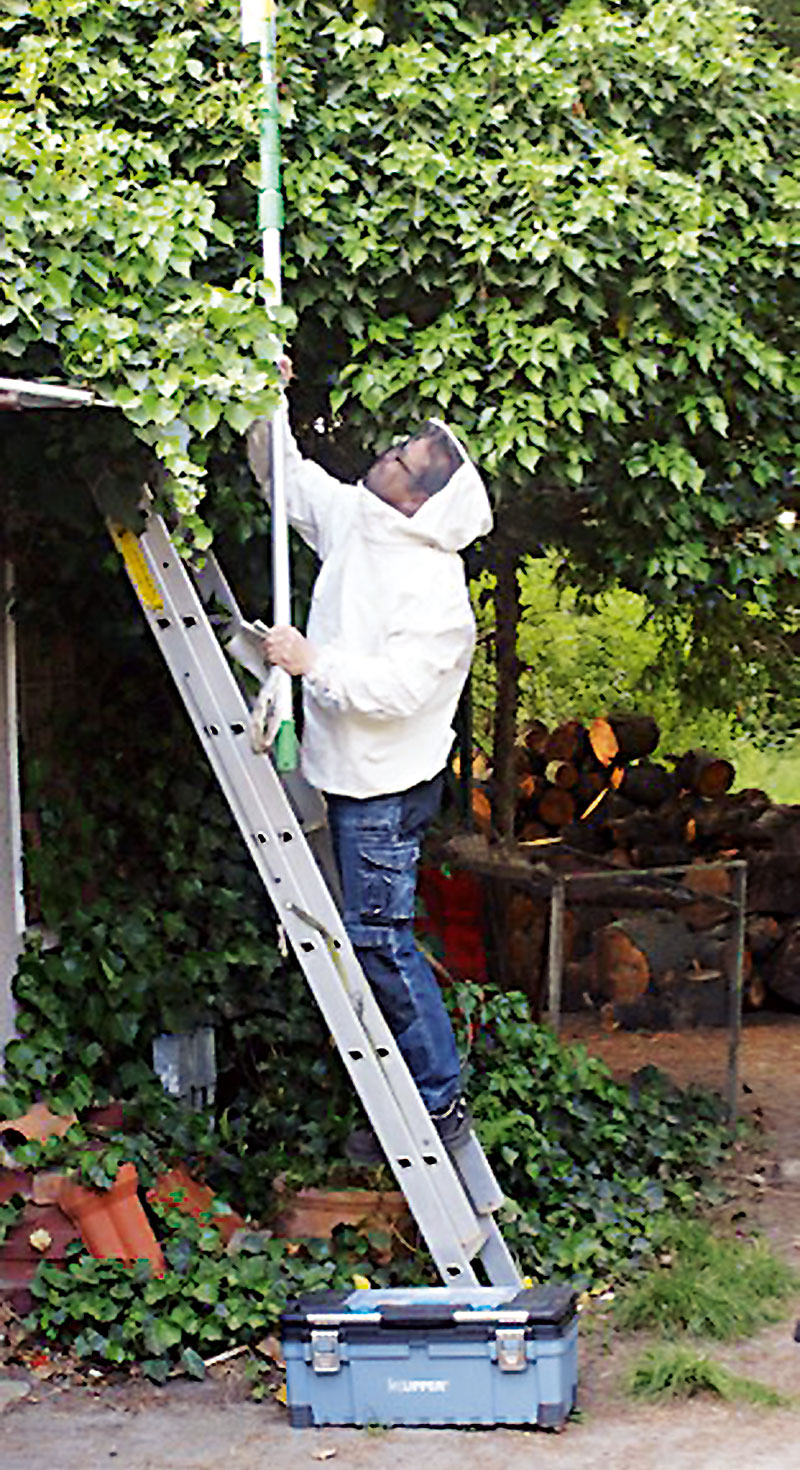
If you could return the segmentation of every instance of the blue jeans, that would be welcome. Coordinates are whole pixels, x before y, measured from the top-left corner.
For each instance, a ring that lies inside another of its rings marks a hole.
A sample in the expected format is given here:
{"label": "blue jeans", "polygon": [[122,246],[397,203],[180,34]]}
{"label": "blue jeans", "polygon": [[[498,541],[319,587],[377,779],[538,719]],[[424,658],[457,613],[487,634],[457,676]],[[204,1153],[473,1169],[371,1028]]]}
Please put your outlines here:
{"label": "blue jeans", "polygon": [[414,942],[415,888],[421,836],[438,809],[444,779],[441,775],[395,795],[362,799],[327,795],[329,826],[343,890],[345,927],[370,985],[429,1111],[441,1111],[460,1092],[460,1065],[453,1031],[434,973]]}

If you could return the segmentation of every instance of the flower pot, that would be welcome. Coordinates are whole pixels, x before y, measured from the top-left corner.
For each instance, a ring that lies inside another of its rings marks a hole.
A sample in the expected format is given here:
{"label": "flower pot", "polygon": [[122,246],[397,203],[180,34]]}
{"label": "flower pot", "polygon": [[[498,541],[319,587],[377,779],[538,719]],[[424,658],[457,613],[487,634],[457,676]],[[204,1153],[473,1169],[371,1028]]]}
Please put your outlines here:
{"label": "flower pot", "polygon": [[329,1239],[336,1225],[352,1225],[368,1230],[405,1233],[413,1228],[405,1197],[400,1191],[328,1190],[320,1188],[304,1188],[287,1197],[281,1206],[273,1226],[275,1234],[280,1237]]}

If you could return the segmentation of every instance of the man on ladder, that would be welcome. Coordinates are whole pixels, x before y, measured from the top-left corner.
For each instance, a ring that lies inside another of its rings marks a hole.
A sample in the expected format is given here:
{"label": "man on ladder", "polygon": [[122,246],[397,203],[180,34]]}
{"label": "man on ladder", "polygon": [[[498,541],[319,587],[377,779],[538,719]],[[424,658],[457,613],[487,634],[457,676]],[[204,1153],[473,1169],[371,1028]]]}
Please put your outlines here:
{"label": "man on ladder", "polygon": [[[448,428],[434,419],[379,457],[358,485],[343,484],[300,454],[286,420],[282,427],[287,518],[321,560],[305,636],[292,626],[273,626],[264,642],[271,663],[303,679],[304,725],[300,760],[305,778],[326,796],[330,829],[342,886],[344,923],[359,960],[445,1147],[457,1150],[469,1135],[472,1120],[460,1090],[459,1062],[452,1027],[432,970],[414,943],[415,888],[421,836],[439,808],[445,765],[454,739],[451,723],[471,662],[476,632],[460,551],[492,528],[492,514],[485,487],[462,446]],[[268,496],[271,479],[269,424],[260,420],[249,432],[250,467]],[[371,1129],[356,1129],[347,1143],[351,1161],[366,1164],[382,1161],[381,1147]]]}

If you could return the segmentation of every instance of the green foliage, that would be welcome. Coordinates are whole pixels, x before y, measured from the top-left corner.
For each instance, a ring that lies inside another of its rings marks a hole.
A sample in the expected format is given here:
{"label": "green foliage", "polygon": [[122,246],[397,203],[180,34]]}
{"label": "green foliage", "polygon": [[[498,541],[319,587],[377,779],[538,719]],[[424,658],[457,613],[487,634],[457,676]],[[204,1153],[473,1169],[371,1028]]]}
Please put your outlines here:
{"label": "green foliage", "polygon": [[2,286],[0,290],[0,361],[9,376],[66,376],[92,386],[121,409],[172,476],[171,491],[186,531],[202,544],[207,535],[197,513],[212,429],[223,446],[277,402],[275,358],[291,313],[266,309],[260,271],[252,185],[257,177],[258,57],[237,42],[239,5],[230,0],[209,10],[192,0],[179,5],[126,0],[114,5],[90,0],[14,0],[0,21],[3,157],[0,179]]}
{"label": "green foliage", "polygon": [[[753,606],[716,610],[716,629],[696,617],[692,608],[656,609],[642,596],[617,585],[589,599],[563,579],[563,561],[553,553],[524,561],[518,571],[521,612],[515,641],[519,661],[517,723],[521,731],[535,717],[552,727],[570,718],[588,720],[611,711],[648,711],[660,726],[662,752],[679,752],[692,747],[713,748],[735,761],[738,786],[764,788],[776,801],[796,801],[800,780],[792,738],[800,720],[797,697],[796,616],[766,617]],[[485,571],[471,583],[479,636],[472,678],[475,740],[481,749],[490,754],[496,699],[493,653],[496,625],[494,575]]]}
{"label": "green foliage", "polygon": [[[776,522],[796,455],[789,234],[796,204],[797,80],[755,35],[735,0],[620,5],[548,3],[523,20],[516,5],[293,1],[281,7],[282,112],[287,214],[285,274],[299,319],[297,409],[307,424],[323,413],[345,458],[355,439],[374,445],[429,411],[450,414],[505,497],[503,523],[516,540],[567,544],[589,583],[617,575],[656,598],[743,591],[768,605],[797,571],[797,537]],[[208,539],[195,510],[209,460],[274,400],[274,356],[291,318],[264,310],[256,225],[257,55],[238,44],[238,5],[148,0],[13,0],[3,18],[3,265],[0,364],[5,372],[89,380],[120,407],[168,468],[188,535]]]}
{"label": "green foliage", "polygon": [[713,1393],[727,1401],[742,1401],[769,1407],[790,1406],[791,1400],[764,1384],[733,1373],[703,1354],[683,1345],[663,1345],[646,1350],[631,1370],[628,1386],[634,1396],[650,1400],[668,1398],[689,1398],[703,1392]]}
{"label": "green foliage", "polygon": [[[61,631],[71,634],[80,718],[69,705],[36,724],[23,768],[23,808],[31,814],[26,854],[27,906],[42,927],[25,947],[15,980],[18,1038],[7,1047],[2,1113],[15,1115],[42,1094],[56,1107],[79,1114],[83,1131],[27,1160],[52,1166],[67,1159],[95,1184],[113,1178],[120,1137],[104,1135],[106,1151],[97,1156],[97,1137],[84,1137],[87,1108],[110,1097],[126,1099],[126,1144],[149,1171],[176,1158],[198,1161],[219,1187],[235,1193],[239,1207],[263,1215],[276,1173],[323,1178],[352,1121],[357,1106],[341,1063],[297,966],[279,951],[276,922],[253,864],[118,570],[103,567],[99,546],[40,523],[30,531],[39,553],[23,560],[16,611],[31,639],[42,637],[49,657],[59,656]],[[218,1063],[216,1129],[169,1103],[149,1064],[154,1036],[202,1024],[214,1025]]]}
{"label": "green foliage", "polygon": [[374,24],[378,11],[297,1],[284,24],[293,109],[286,134],[291,296],[300,314],[298,345],[304,369],[313,374],[321,321],[331,343],[319,371],[334,357],[342,364],[330,407],[358,435],[380,439],[430,411],[450,415],[505,498],[501,523],[520,546],[556,541],[569,546],[584,580],[596,583],[615,576],[657,598],[744,592],[768,604],[778,575],[797,567],[797,538],[776,521],[797,452],[791,402],[797,384],[789,326],[795,297],[788,251],[797,187],[790,165],[797,133],[797,85],[775,54],[756,44],[737,4],[711,0],[688,9],[678,0],[631,8],[585,3],[566,6],[548,28],[515,17],[488,35],[474,12],[416,6],[416,24],[402,39]]}
{"label": "green foliage", "polygon": [[709,1169],[720,1159],[728,1140],[721,1099],[694,1089],[678,1092],[653,1068],[640,1073],[631,1087],[615,1081],[605,1065],[578,1046],[563,1046],[547,1028],[530,1022],[526,997],[458,984],[448,994],[453,1007],[469,1025],[473,1038],[467,1065],[467,1085],[482,1140],[509,1203],[504,1231],[527,1274],[544,1279],[553,1275],[588,1282],[625,1269],[649,1254],[665,1208],[692,1210],[701,1197]]}
{"label": "green foliage", "polygon": [[[638,1079],[633,1089],[614,1081],[605,1066],[577,1047],[563,1047],[547,1030],[528,1021],[526,999],[460,985],[449,993],[466,1053],[468,1082],[480,1134],[509,1201],[502,1227],[525,1272],[539,1278],[563,1277],[579,1284],[626,1275],[671,1241],[691,1238],[665,1208],[691,1208],[702,1193],[704,1175],[723,1150],[727,1136],[714,1101],[696,1092],[679,1093],[652,1071]],[[393,1261],[385,1270],[375,1266],[371,1240],[352,1230],[338,1230],[331,1245],[307,1242],[287,1254],[285,1242],[246,1237],[240,1254],[228,1255],[211,1225],[158,1208],[168,1268],[163,1279],[152,1279],[147,1268],[90,1260],[77,1249],[65,1269],[42,1265],[34,1289],[38,1304],[32,1322],[49,1340],[73,1347],[79,1356],[113,1364],[140,1361],[149,1375],[162,1378],[174,1365],[199,1374],[199,1360],[223,1346],[255,1342],[273,1325],[288,1296],[323,1286],[351,1284],[354,1268],[367,1273],[375,1283],[396,1284],[431,1278],[427,1259]],[[135,1137],[116,1140],[96,1163],[134,1156],[147,1179],[147,1158]],[[787,1289],[776,1267],[769,1274],[754,1251],[758,1272],[755,1289],[765,1294]],[[335,1126],[328,1133],[329,1158],[335,1150]],[[159,1150],[151,1137],[151,1157]]]}
{"label": "green foliage", "polygon": [[[552,726],[574,717],[587,721],[610,710],[647,710],[659,723],[662,750],[681,751],[696,745],[728,751],[749,724],[762,724],[764,709],[760,675],[738,662],[735,697],[728,687],[727,677],[716,681],[706,661],[703,697],[695,689],[697,654],[690,614],[675,614],[669,622],[657,617],[645,597],[617,586],[589,601],[560,580],[560,559],[553,553],[545,558],[527,559],[518,573],[521,609],[516,644],[520,667],[518,686],[518,721],[521,728],[535,717]],[[496,698],[491,655],[495,624],[493,575],[486,572],[473,582],[473,599],[479,627],[479,644],[473,667],[476,740],[489,751]],[[732,672],[726,655],[725,676]]]}
{"label": "green foliage", "polygon": [[699,1221],[687,1220],[670,1228],[668,1242],[655,1238],[655,1263],[653,1269],[626,1287],[615,1302],[615,1315],[621,1327],[631,1329],[650,1328],[668,1336],[682,1330],[695,1336],[727,1341],[748,1336],[763,1325],[781,1319],[788,1296],[797,1289],[800,1278],[787,1264],[778,1258],[764,1242],[716,1237]]}
{"label": "green foliage", "polygon": [[796,742],[785,744],[777,742],[758,748],[737,743],[731,752],[736,768],[736,789],[752,788],[764,790],[775,802],[792,804],[800,802],[800,748]]}
{"label": "green foliage", "polygon": [[[148,662],[137,659],[120,685],[111,668],[84,713],[78,741],[68,739],[65,724],[57,726],[58,755],[29,768],[26,802],[37,813],[42,846],[29,848],[27,869],[46,929],[58,930],[59,944],[51,949],[34,937],[22,957],[15,985],[21,1041],[11,1044],[9,1060],[15,1073],[40,1086],[45,1082],[66,1105],[86,1102],[76,1094],[77,1074],[88,1069],[103,1088],[114,1091],[158,1032],[181,1030],[234,1009],[237,997],[254,996],[276,984],[281,964],[272,917],[265,911],[260,886],[229,812],[168,691],[148,680]],[[38,1036],[38,1071],[28,1071],[26,1039],[31,1032]],[[91,787],[83,787],[80,775],[90,753]],[[83,1015],[82,1037],[73,1031],[76,1011]],[[93,1050],[87,1059],[83,1049],[90,1037]]]}
{"label": "green foliage", "polygon": [[92,1259],[79,1245],[70,1247],[64,1267],[42,1263],[31,1286],[36,1304],[27,1324],[40,1336],[76,1357],[114,1368],[139,1362],[146,1376],[159,1383],[178,1370],[198,1379],[205,1376],[204,1360],[233,1346],[257,1347],[262,1338],[277,1327],[279,1315],[288,1300],[310,1291],[334,1288],[353,1290],[354,1272],[368,1271],[372,1285],[403,1284],[420,1278],[419,1267],[402,1259],[385,1268],[374,1263],[369,1239],[352,1228],[337,1228],[331,1242],[309,1240],[292,1244],[254,1232],[244,1235],[235,1252],[224,1247],[219,1232],[202,1213],[198,1221],[172,1208],[153,1204],[149,1209],[165,1256],[165,1273],[158,1278],[143,1260],[131,1267],[117,1261]]}
{"label": "green foliage", "polygon": [[800,53],[800,17],[794,0],[757,0],[756,9],[761,18],[763,29],[775,45],[787,47],[795,57]]}

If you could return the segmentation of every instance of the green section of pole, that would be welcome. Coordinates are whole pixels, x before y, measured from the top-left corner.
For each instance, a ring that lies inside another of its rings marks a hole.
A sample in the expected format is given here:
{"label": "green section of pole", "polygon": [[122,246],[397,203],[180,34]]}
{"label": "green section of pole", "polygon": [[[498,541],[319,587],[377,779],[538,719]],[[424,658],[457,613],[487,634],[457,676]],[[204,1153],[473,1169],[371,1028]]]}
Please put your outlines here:
{"label": "green section of pole", "polygon": [[284,775],[297,769],[299,757],[298,741],[293,720],[287,720],[280,725],[275,740],[273,749],[276,770]]}
{"label": "green section of pole", "polygon": [[279,231],[283,228],[284,216],[281,183],[280,131],[277,90],[275,13],[274,8],[265,28],[265,36],[262,55],[262,97],[260,111],[260,174],[258,224],[261,232],[274,229]]}

